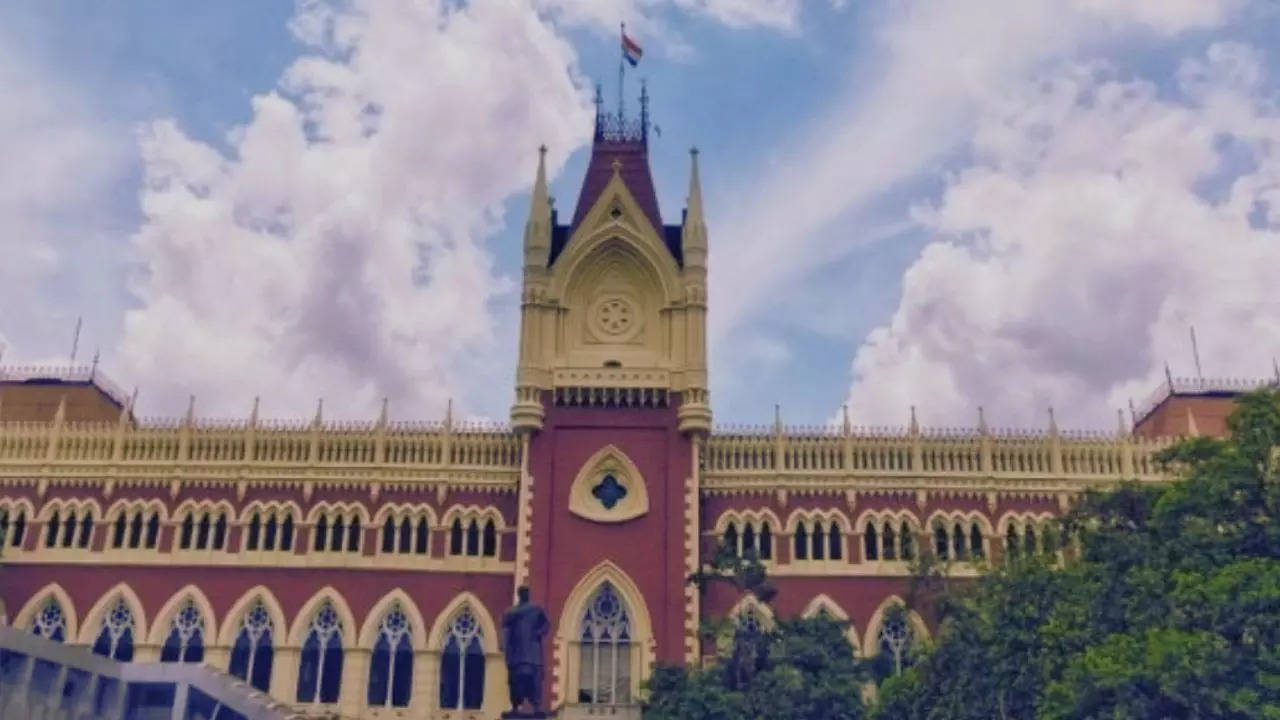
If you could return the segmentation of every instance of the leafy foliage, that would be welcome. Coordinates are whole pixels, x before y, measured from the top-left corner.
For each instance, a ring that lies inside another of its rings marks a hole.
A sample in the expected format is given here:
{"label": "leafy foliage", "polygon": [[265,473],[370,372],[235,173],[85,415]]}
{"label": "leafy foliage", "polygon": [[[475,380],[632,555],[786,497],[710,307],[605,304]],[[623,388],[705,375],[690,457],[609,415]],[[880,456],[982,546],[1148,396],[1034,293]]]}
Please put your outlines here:
{"label": "leafy foliage", "polygon": [[1280,718],[1280,477],[1276,477],[1280,432],[1280,392],[1262,391],[1241,396],[1229,422],[1230,439],[1195,438],[1163,451],[1158,460],[1182,475],[1177,482],[1155,486],[1129,483],[1109,492],[1089,493],[1063,521],[1063,535],[1073,538],[1063,563],[1029,557],[1004,564],[967,587],[944,588],[937,605],[941,623],[937,645],[913,667],[883,684],[874,717],[908,720],[1025,719]]}

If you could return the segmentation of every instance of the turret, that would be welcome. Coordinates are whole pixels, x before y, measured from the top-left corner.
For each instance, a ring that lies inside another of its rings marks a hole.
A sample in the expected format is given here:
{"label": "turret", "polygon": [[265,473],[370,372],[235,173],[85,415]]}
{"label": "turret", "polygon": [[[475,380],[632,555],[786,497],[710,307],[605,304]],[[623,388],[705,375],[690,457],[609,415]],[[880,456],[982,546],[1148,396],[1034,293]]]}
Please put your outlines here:
{"label": "turret", "polygon": [[524,236],[524,264],[527,271],[534,268],[547,268],[551,242],[551,204],[548,191],[545,163],[547,149],[545,145],[539,148],[539,156],[535,181],[532,191],[529,215],[526,224]]}

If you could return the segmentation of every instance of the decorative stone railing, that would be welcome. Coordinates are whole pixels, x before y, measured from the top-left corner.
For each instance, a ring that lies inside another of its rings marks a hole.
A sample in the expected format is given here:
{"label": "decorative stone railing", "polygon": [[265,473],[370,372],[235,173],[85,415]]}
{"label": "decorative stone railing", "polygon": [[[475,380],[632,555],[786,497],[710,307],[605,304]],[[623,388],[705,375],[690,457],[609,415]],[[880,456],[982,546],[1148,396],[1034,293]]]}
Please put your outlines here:
{"label": "decorative stone railing", "polygon": [[1193,378],[1177,377],[1167,374],[1165,382],[1153,390],[1141,404],[1131,408],[1132,420],[1136,423],[1146,418],[1168,397],[1178,394],[1211,394],[1215,393],[1232,394],[1252,391],[1268,387],[1280,387],[1280,367],[1277,367],[1275,378]]}
{"label": "decorative stone railing", "polygon": [[710,486],[738,483],[811,484],[828,485],[839,480],[942,477],[1054,479],[1084,483],[1125,478],[1156,480],[1164,477],[1153,455],[1177,439],[1142,439],[1123,433],[986,431],[975,429],[917,430],[886,428],[778,428],[735,429],[715,432],[706,440],[702,471]]}

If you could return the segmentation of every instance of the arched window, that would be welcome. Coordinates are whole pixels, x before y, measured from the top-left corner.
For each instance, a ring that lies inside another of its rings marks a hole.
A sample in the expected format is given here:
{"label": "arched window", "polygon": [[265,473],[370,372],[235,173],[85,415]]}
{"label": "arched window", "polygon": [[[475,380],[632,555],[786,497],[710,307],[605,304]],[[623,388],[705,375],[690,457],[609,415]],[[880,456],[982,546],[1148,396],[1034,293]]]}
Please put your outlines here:
{"label": "arched window", "polygon": [[409,554],[411,551],[413,530],[410,519],[407,516],[401,519],[398,535],[397,549],[400,554]]}
{"label": "arched window", "polygon": [[1028,557],[1032,557],[1036,554],[1037,550],[1036,532],[1034,526],[1028,523],[1024,531],[1024,548]]}
{"label": "arched window", "polygon": [[414,553],[422,555],[427,555],[429,535],[429,528],[425,517],[419,519],[416,530],[415,537],[415,544]]}
{"label": "arched window", "polygon": [[348,536],[346,550],[350,553],[355,553],[359,552],[362,532],[360,520],[358,516],[353,516],[350,521],[348,531]]}
{"label": "arched window", "polygon": [[967,551],[966,536],[963,525],[957,520],[952,529],[952,544],[953,556],[957,559],[965,559],[967,556]]}
{"label": "arched window", "polygon": [[797,523],[793,540],[794,550],[794,559],[799,560],[803,560],[808,559],[808,552],[809,548],[808,535],[805,525],[802,523]]}
{"label": "arched window", "polygon": [[368,693],[368,705],[374,706],[407,707],[410,701],[413,672],[413,650],[410,638],[411,627],[402,608],[397,604],[390,609],[380,623],[370,662]]}
{"label": "arched window", "polygon": [[935,521],[934,526],[935,556],[939,559],[943,560],[948,559],[950,547],[947,535],[947,531],[943,524],[939,521]]}
{"label": "arched window", "polygon": [[879,650],[882,656],[888,659],[894,674],[898,674],[910,664],[909,652],[914,639],[905,611],[900,609],[887,615],[882,622],[878,638]]}
{"label": "arched window", "polygon": [[838,524],[833,520],[829,528],[828,539],[829,548],[828,557],[833,560],[840,560],[843,556],[843,537]]}
{"label": "arched window", "polygon": [[631,696],[631,629],[627,611],[611,584],[605,582],[593,595],[583,616],[580,637],[579,688],[578,701],[583,703],[614,704],[630,702]]}
{"label": "arched window", "polygon": [[463,555],[463,526],[460,518],[455,518],[450,529],[450,555]]}
{"label": "arched window", "polygon": [[209,535],[211,527],[211,520],[208,512],[202,514],[201,519],[198,524],[196,530],[196,545],[198,549],[203,550],[208,548]]}
{"label": "arched window", "polygon": [[64,642],[66,638],[67,628],[65,613],[55,597],[49,597],[39,611],[32,620],[31,631],[34,635],[58,642]]}
{"label": "arched window", "polygon": [[762,523],[759,538],[759,558],[763,560],[768,560],[772,558],[773,542],[772,535],[769,523],[766,521]]}
{"label": "arched window", "polygon": [[334,517],[330,533],[330,541],[329,550],[332,552],[338,552],[342,550],[344,537],[346,528],[343,517],[339,514]]}
{"label": "arched window", "polygon": [[273,624],[265,604],[259,598],[244,615],[232,648],[229,666],[229,674],[246,681],[255,688],[264,692],[269,691],[273,660]]}
{"label": "arched window", "polygon": [[908,523],[904,520],[901,524],[900,529],[900,543],[901,551],[900,555],[902,560],[912,560],[915,558],[914,541],[915,536]]}
{"label": "arched window", "polygon": [[50,516],[47,524],[46,543],[46,547],[52,548],[56,547],[60,523],[59,512],[55,510]]}
{"label": "arched window", "polygon": [[141,545],[143,524],[142,519],[142,513],[139,511],[134,514],[130,523],[129,530],[129,538],[128,547],[135,549]]}
{"label": "arched window", "polygon": [[975,559],[980,559],[984,558],[985,554],[983,543],[983,538],[979,524],[973,521],[970,528],[970,556]]}
{"label": "arched window", "polygon": [[297,701],[304,703],[335,703],[339,697],[343,661],[342,634],[342,624],[331,602],[325,601],[313,617],[302,645],[297,691]]}
{"label": "arched window", "polygon": [[21,548],[24,539],[26,523],[25,512],[20,510],[13,525],[12,538],[11,545],[16,548]]}
{"label": "arched window", "polygon": [[481,633],[478,621],[469,607],[464,607],[451,621],[442,652],[440,677],[439,700],[441,709],[480,709],[483,702],[485,677],[485,659],[481,641]]}
{"label": "arched window", "polygon": [[213,550],[224,550],[226,537],[227,525],[226,513],[220,513],[213,527]]}
{"label": "arched window", "polygon": [[8,542],[9,517],[7,509],[0,509],[0,547],[2,547]]}
{"label": "arched window", "polygon": [[124,547],[126,531],[126,522],[125,512],[121,511],[114,524],[114,529],[112,543],[112,548],[120,548]]}
{"label": "arched window", "polygon": [[77,543],[77,547],[82,548],[89,548],[94,524],[92,511],[86,509],[83,517],[81,521],[81,525]]}
{"label": "arched window", "polygon": [[743,527],[742,540],[743,555],[750,553],[754,553],[758,556],[756,549],[756,535],[753,527],[749,522],[745,522]]}
{"label": "arched window", "polygon": [[204,657],[203,639],[205,632],[205,624],[200,612],[192,599],[186,599],[171,620],[170,630],[162,647],[160,661],[167,662],[200,663]]}
{"label": "arched window", "polygon": [[868,523],[865,530],[864,537],[864,554],[866,560],[879,560],[879,539],[874,524]]}
{"label": "arched window", "polygon": [[263,549],[267,551],[271,551],[275,550],[278,527],[278,522],[275,513],[268,513],[263,532]]}
{"label": "arched window", "polygon": [[885,522],[883,526],[882,537],[883,547],[883,551],[882,555],[884,560],[893,560],[898,559],[894,528],[891,523]]}
{"label": "arched window", "polygon": [[258,550],[261,533],[261,519],[259,513],[255,512],[251,517],[248,527],[246,542],[245,546],[247,550],[252,551]]}
{"label": "arched window", "polygon": [[467,526],[466,541],[466,554],[469,556],[476,556],[480,555],[479,538],[480,534],[478,524],[476,520],[472,519]]}
{"label": "arched window", "polygon": [[384,553],[391,553],[395,551],[395,523],[393,518],[388,516],[383,524],[382,534],[381,551]]}
{"label": "arched window", "polygon": [[292,518],[292,514],[286,511],[281,526],[281,533],[280,550],[287,552],[291,552],[293,543],[294,531],[294,522]]}
{"label": "arched window", "polygon": [[153,512],[148,519],[146,529],[146,537],[145,548],[152,549],[156,548],[157,544],[159,529],[159,522],[158,513]]}
{"label": "arched window", "polygon": [[1017,532],[1014,523],[1010,522],[1007,527],[1005,542],[1005,546],[1006,554],[1012,557],[1018,555],[1019,546]]}
{"label": "arched window", "polygon": [[93,652],[102,656],[121,661],[132,661],[134,646],[134,621],[128,606],[123,597],[115,600],[103,617],[101,630],[92,648]]}
{"label": "arched window", "polygon": [[78,527],[76,515],[74,511],[69,511],[65,520],[61,546],[65,548],[72,547],[74,540],[75,533]]}
{"label": "arched window", "polygon": [[755,607],[748,606],[742,609],[735,620],[736,629],[741,632],[754,635],[760,634],[764,628],[764,624],[758,611]]}
{"label": "arched window", "polygon": [[738,533],[736,523],[730,521],[727,525],[722,538],[723,545],[728,548],[735,555],[739,555]]}
{"label": "arched window", "polygon": [[191,548],[194,529],[193,514],[188,511],[182,522],[180,530],[179,543],[179,549],[185,550]]}
{"label": "arched window", "polygon": [[326,546],[326,540],[328,525],[328,521],[326,516],[322,515],[316,521],[314,529],[314,535],[313,550],[317,552],[321,552],[325,550]]}
{"label": "arched window", "polygon": [[494,522],[491,518],[484,525],[482,536],[482,555],[485,557],[495,557],[497,552],[497,544],[496,527]]}

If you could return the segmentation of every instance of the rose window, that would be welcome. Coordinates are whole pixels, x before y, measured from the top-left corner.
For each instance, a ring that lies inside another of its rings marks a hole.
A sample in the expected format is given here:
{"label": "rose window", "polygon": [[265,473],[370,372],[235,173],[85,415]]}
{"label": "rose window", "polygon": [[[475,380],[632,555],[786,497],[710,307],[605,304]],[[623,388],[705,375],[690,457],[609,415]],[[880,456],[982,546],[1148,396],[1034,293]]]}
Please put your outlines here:
{"label": "rose window", "polygon": [[599,327],[605,332],[614,335],[620,335],[629,331],[635,322],[634,311],[630,304],[624,300],[617,298],[613,298],[602,303],[597,311]]}

